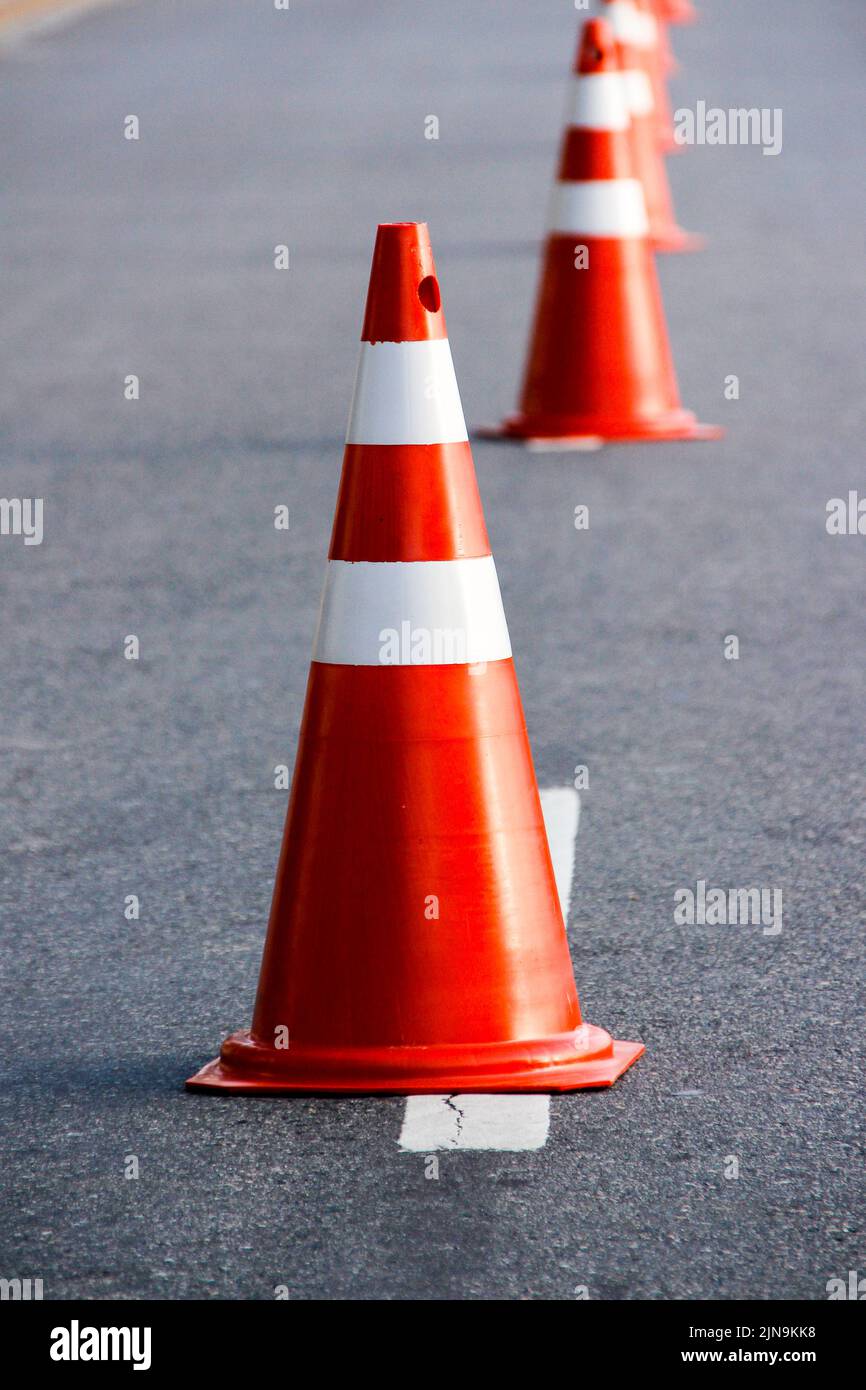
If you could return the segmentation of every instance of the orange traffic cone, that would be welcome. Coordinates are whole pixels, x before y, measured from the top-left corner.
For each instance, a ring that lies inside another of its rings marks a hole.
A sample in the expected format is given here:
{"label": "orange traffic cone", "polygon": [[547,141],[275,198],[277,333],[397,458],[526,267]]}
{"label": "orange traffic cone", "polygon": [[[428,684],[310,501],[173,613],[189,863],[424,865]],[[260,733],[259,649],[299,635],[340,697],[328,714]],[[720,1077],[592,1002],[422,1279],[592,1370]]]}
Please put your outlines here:
{"label": "orange traffic cone", "polygon": [[669,23],[682,25],[695,23],[699,17],[698,12],[693,5],[690,0],[659,0],[659,5],[662,12],[662,17]]}
{"label": "orange traffic cone", "polygon": [[496,575],[478,494],[426,226],[402,223],[379,226],[329,561],[252,1028],[225,1041],[220,1056],[186,1084],[194,1088],[249,1092],[383,1092],[550,1091],[610,1085],[644,1050],[641,1043],[616,1042],[581,1018]]}
{"label": "orange traffic cone", "polygon": [[653,90],[657,137],[662,150],[667,153],[684,153],[685,146],[678,144],[674,137],[673,111],[668,90],[666,71],[671,58],[670,48],[663,33],[664,26],[658,21],[654,0],[632,0],[640,16],[641,52]]}
{"label": "orange traffic cone", "polygon": [[703,247],[703,239],[686,232],[677,225],[664,159],[659,145],[653,85],[649,75],[644,19],[631,0],[605,0],[607,7],[605,13],[615,36],[619,61],[625,80],[631,123],[631,133],[635,168],[644,188],[651,237],[655,249],[664,252],[694,251]]}
{"label": "orange traffic cone", "polygon": [[[662,71],[666,75],[677,74],[680,70],[680,66],[673,51],[669,30],[669,24],[664,14],[662,5],[656,0],[655,11],[658,28],[658,37]],[[680,148],[675,141],[676,149]]]}
{"label": "orange traffic cone", "polygon": [[588,442],[716,438],[722,431],[699,423],[681,406],[668,340],[640,182],[634,178],[624,77],[619,68],[613,34],[605,20],[590,20],[585,23],[577,65],[572,117],[563,146],[519,412],[493,434],[528,440],[538,447],[586,447]]}

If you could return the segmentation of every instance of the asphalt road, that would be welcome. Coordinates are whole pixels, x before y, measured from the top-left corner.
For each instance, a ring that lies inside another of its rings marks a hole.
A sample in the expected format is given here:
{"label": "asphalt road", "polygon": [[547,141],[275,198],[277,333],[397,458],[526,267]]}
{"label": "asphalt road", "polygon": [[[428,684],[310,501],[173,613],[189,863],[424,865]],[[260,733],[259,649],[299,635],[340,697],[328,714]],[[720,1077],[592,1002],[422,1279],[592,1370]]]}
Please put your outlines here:
{"label": "asphalt road", "polygon": [[[513,406],[578,15],[563,2],[300,3],[283,13],[251,0],[140,0],[103,9],[0,53],[0,163],[7,273],[1,313],[2,495],[44,497],[44,544],[0,537],[2,878],[2,1277],[43,1277],[46,1298],[272,1298],[279,1283],[295,1298],[571,1299],[578,1284],[607,1299],[824,1298],[827,1279],[866,1269],[863,1217],[864,537],[827,535],[826,501],[865,486],[857,357],[862,351],[862,21],[860,1],[767,0],[704,0],[702,25],[676,31],[675,104],[783,108],[784,150],[776,159],[746,147],[695,148],[669,164],[682,223],[711,237],[706,253],[662,262],[663,285],[685,404],[729,429],[724,442],[557,456],[479,442],[474,451],[541,784],[568,785],[575,764],[588,764],[569,929],[584,1014],[620,1037],[644,1039],[647,1055],[611,1091],[554,1098],[549,1142],[535,1153],[444,1153],[438,1181],[426,1180],[423,1156],[399,1151],[403,1100],[230,1100],[185,1094],[181,1085],[250,1015],[286,797],[273,789],[274,764],[292,762],[335,495],[375,224],[381,220],[428,220],[467,419],[491,422]],[[782,890],[784,930],[674,924],[674,891],[697,883]],[[290,271],[273,270],[275,244],[290,246]],[[291,507],[289,533],[271,525],[279,502]],[[576,504],[590,505],[590,531],[574,531]],[[122,658],[126,634],[140,637],[140,661]],[[124,920],[125,895],[140,896],[140,921]],[[725,635],[739,636],[740,660],[723,659]],[[140,400],[123,399],[128,373],[140,376]],[[122,138],[126,115],[139,116],[140,140]],[[723,399],[728,374],[740,376],[740,400]],[[423,138],[426,115],[439,116],[439,141]]]}

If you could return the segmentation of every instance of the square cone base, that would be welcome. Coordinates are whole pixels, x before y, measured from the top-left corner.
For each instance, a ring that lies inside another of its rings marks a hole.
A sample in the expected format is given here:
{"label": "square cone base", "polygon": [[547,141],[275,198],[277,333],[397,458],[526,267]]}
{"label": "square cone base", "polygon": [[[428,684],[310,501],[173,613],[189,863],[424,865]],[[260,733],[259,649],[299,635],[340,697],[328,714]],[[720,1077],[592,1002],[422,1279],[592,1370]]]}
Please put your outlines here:
{"label": "square cone base", "polygon": [[497,427],[483,427],[473,432],[480,439],[512,440],[538,451],[588,451],[606,444],[648,442],[676,442],[716,440],[724,437],[723,427],[700,423],[689,411],[677,410],[650,420],[617,421],[608,419],[513,416]]}
{"label": "square cone base", "polygon": [[280,1054],[253,1041],[247,1033],[238,1033],[227,1039],[219,1056],[186,1082],[188,1090],[249,1094],[401,1094],[550,1092],[609,1087],[646,1051],[643,1043],[615,1041],[603,1030],[584,1023],[574,1034],[541,1041],[462,1047],[458,1046],[329,1050],[290,1047]]}
{"label": "square cone base", "polygon": [[655,252],[666,253],[692,253],[702,251],[706,246],[706,238],[698,234],[690,233],[678,227],[671,227],[651,236],[651,243]]}

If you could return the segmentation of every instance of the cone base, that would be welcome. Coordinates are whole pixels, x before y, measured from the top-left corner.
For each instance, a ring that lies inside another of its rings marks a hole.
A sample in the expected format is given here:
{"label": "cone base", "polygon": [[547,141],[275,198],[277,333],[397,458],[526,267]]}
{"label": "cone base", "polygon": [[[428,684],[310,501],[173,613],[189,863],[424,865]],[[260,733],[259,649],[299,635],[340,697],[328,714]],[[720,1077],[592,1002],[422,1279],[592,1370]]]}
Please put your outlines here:
{"label": "cone base", "polygon": [[247,1032],[234,1034],[223,1044],[222,1054],[186,1082],[187,1089],[245,1094],[402,1094],[547,1092],[609,1087],[646,1051],[643,1043],[614,1041],[604,1030],[585,1023],[572,1034],[507,1044],[449,1045],[423,1047],[329,1048],[292,1047],[281,1053],[252,1040]]}
{"label": "cone base", "polygon": [[706,246],[706,238],[698,234],[690,233],[676,226],[672,226],[652,235],[650,239],[654,251],[667,254],[676,253],[691,253],[703,250]]}
{"label": "cone base", "polygon": [[522,442],[536,450],[585,450],[601,447],[603,443],[708,440],[721,438],[725,432],[721,427],[699,423],[690,411],[674,410],[660,415],[650,420],[614,420],[606,418],[544,416],[538,417],[516,416],[507,418],[500,426],[476,431],[480,438],[509,439]]}

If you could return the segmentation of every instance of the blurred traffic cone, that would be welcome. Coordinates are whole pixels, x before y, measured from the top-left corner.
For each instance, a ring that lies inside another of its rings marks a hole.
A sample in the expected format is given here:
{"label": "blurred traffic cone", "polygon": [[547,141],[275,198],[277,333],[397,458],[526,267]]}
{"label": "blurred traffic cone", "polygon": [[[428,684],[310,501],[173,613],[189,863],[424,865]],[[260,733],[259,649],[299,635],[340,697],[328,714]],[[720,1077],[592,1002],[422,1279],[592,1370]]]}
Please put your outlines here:
{"label": "blurred traffic cone", "polygon": [[655,250],[663,252],[686,252],[698,250],[704,245],[703,239],[681,229],[676,221],[665,162],[659,145],[655,111],[655,99],[647,65],[644,18],[630,0],[605,0],[607,6],[605,17],[610,23],[615,36],[620,65],[625,79],[628,105],[631,118],[631,135],[635,168],[644,188],[651,237]]}
{"label": "blurred traffic cone", "polygon": [[680,72],[680,66],[672,47],[669,30],[669,24],[665,17],[662,4],[656,0],[655,11],[658,28],[658,36],[659,48],[663,73],[669,75]]}
{"label": "blurred traffic cone", "polygon": [[504,617],[453,368],[426,225],[401,223],[379,226],[329,561],[252,1028],[229,1038],[216,1059],[187,1083],[194,1088],[250,1092],[389,1092],[546,1091],[610,1085],[644,1050],[641,1043],[616,1042],[581,1017]]}
{"label": "blurred traffic cone", "polygon": [[604,20],[589,20],[584,26],[578,60],[571,121],[564,140],[519,412],[492,434],[528,440],[537,447],[586,447],[588,442],[717,438],[722,431],[699,423],[681,406],[668,340],[640,181],[634,178],[624,75],[619,70],[613,32]]}
{"label": "blurred traffic cone", "polygon": [[659,0],[660,7],[663,13],[663,18],[669,23],[682,25],[691,24],[697,21],[699,14],[690,0]]}
{"label": "blurred traffic cone", "polygon": [[669,45],[665,46],[662,27],[658,20],[654,0],[632,0],[640,16],[641,53],[653,90],[657,136],[662,150],[667,153],[683,153],[686,147],[677,143],[674,137],[673,113],[668,88],[666,73],[666,52],[669,61],[671,56]]}

